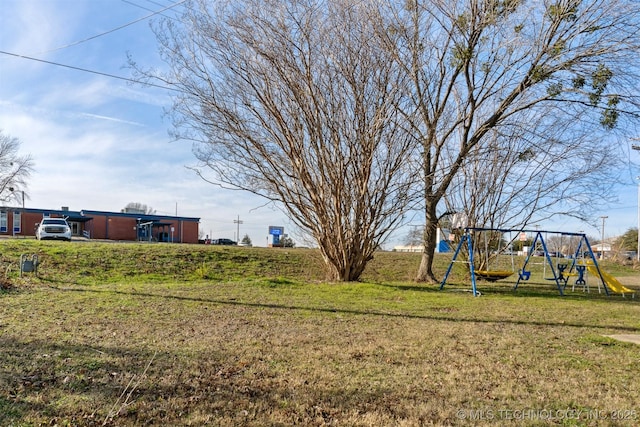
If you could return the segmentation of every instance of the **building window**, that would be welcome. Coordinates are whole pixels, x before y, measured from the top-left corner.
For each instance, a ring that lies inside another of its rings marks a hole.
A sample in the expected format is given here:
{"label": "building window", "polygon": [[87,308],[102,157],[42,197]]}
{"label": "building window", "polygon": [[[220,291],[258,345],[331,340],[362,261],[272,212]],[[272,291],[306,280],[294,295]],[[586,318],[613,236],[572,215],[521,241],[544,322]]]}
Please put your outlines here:
{"label": "building window", "polygon": [[20,233],[21,231],[21,212],[17,211],[13,211],[13,233]]}
{"label": "building window", "polygon": [[6,211],[2,211],[1,213],[0,211],[0,232],[5,232],[6,234],[8,225],[7,224],[7,213]]}

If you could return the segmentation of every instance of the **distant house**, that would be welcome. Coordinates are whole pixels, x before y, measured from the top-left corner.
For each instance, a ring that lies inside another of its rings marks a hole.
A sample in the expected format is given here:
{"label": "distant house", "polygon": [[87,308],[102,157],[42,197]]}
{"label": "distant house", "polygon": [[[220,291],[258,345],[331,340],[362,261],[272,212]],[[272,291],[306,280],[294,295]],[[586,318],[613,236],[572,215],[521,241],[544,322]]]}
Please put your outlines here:
{"label": "distant house", "polygon": [[60,210],[8,207],[0,207],[0,236],[35,236],[35,229],[43,217],[62,217],[66,218],[72,230],[73,236],[91,239],[101,239],[123,241],[150,241],[184,243],[198,243],[199,225],[200,218],[172,216],[124,212],[111,212],[86,210],[72,211],[64,207]]}
{"label": "distant house", "polygon": [[606,252],[610,252],[612,248],[610,243],[609,243],[603,242],[605,243],[599,243],[591,245],[593,251],[595,252],[599,252],[603,251]]}
{"label": "distant house", "polygon": [[[436,252],[441,253],[451,252],[453,250],[451,241],[442,236],[444,235],[448,238],[452,238],[450,234],[444,231],[440,228],[437,228],[436,241],[437,241]],[[394,246],[393,251],[398,252],[424,252],[424,245],[400,245],[398,246]]]}
{"label": "distant house", "polygon": [[604,256],[605,257],[609,257],[611,253],[612,249],[612,245],[610,243],[604,242],[602,243],[598,243],[591,246],[594,253],[598,258],[602,258],[603,254]]}

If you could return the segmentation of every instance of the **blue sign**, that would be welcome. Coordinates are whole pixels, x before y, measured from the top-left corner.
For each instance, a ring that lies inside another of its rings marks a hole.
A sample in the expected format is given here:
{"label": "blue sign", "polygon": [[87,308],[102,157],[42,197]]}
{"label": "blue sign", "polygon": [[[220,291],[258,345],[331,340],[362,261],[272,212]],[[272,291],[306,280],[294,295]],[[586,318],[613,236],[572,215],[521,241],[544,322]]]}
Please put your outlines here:
{"label": "blue sign", "polygon": [[269,234],[275,236],[279,236],[283,234],[284,234],[284,227],[276,226],[270,226],[269,229]]}

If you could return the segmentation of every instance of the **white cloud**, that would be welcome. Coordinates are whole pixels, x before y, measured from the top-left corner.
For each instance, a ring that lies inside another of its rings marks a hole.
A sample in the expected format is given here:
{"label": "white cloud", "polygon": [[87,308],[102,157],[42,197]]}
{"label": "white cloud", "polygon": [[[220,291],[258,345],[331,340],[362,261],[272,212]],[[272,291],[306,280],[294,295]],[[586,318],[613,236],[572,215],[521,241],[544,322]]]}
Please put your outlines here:
{"label": "white cloud", "polygon": [[69,37],[75,18],[82,7],[77,3],[72,7],[61,7],[61,3],[49,1],[33,1],[7,0],[2,3],[3,10],[2,27],[1,33],[3,42],[2,48],[11,52],[29,55],[35,55],[54,48],[56,44]]}
{"label": "white cloud", "polygon": [[101,120],[111,121],[126,124],[137,126],[145,126],[141,123],[139,123],[131,121],[121,119],[114,117],[110,117],[101,115],[86,113],[80,113],[84,116]]}

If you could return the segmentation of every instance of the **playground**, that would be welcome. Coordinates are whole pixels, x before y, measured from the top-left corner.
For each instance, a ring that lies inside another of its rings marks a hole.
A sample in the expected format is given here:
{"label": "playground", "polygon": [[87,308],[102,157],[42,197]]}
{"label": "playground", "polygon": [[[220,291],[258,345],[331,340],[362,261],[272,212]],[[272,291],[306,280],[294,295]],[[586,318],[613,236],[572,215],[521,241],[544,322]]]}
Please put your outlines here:
{"label": "playground", "polygon": [[[450,263],[439,288],[443,290],[455,265],[468,270],[473,296],[482,294],[478,289],[478,280],[489,282],[501,281],[512,286],[513,291],[517,291],[520,286],[552,284],[562,297],[568,289],[572,292],[595,292],[626,297],[635,298],[637,290],[626,285],[618,278],[603,269],[598,261],[599,257],[592,247],[586,234],[558,231],[502,229],[467,227],[460,235]],[[517,255],[513,245],[517,238],[522,243]]]}

